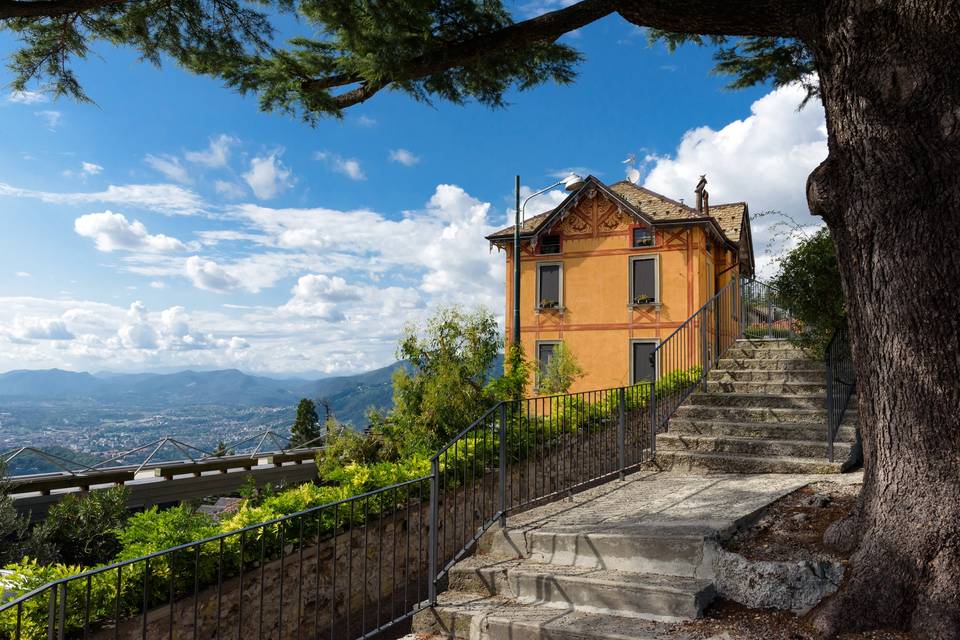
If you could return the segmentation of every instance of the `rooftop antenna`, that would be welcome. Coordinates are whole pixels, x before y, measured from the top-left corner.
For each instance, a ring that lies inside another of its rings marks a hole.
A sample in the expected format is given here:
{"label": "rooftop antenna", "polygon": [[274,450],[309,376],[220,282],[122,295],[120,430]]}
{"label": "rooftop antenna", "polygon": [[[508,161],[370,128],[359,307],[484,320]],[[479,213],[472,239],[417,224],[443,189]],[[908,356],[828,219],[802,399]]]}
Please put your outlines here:
{"label": "rooftop antenna", "polygon": [[637,184],[641,176],[641,172],[636,167],[636,155],[631,153],[627,157],[622,163],[627,165],[626,172],[626,178],[629,183]]}

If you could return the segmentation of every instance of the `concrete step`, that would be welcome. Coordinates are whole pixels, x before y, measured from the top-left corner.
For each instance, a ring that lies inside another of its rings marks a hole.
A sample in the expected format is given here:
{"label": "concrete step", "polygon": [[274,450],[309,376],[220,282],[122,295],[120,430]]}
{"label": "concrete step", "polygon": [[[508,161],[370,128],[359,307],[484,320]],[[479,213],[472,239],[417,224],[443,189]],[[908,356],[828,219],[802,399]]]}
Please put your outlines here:
{"label": "concrete step", "polygon": [[784,456],[765,456],[729,453],[712,453],[692,451],[657,451],[656,464],[661,469],[681,473],[710,471],[747,474],[766,473],[805,474],[825,474],[840,473],[842,464],[840,460],[831,463],[826,459],[788,457]]}
{"label": "concrete step", "polygon": [[724,369],[716,368],[707,373],[707,382],[749,382],[779,384],[804,383],[820,384],[825,385],[826,375],[824,369],[777,370]]}
{"label": "concrete step", "polygon": [[789,395],[800,394],[819,394],[823,396],[826,391],[826,385],[823,381],[815,382],[737,382],[713,380],[707,379],[707,391],[711,393],[764,394],[785,394]]}
{"label": "concrete step", "polygon": [[715,595],[712,580],[581,567],[537,564],[526,561],[502,561],[492,563],[483,556],[476,556],[460,562],[452,568],[449,577],[449,589],[482,595],[510,597],[521,603],[559,609],[572,609],[586,612],[669,622],[698,618]]}
{"label": "concrete step", "polygon": [[[742,438],[726,436],[693,436],[669,432],[657,435],[657,452],[676,451],[688,451],[755,455],[769,457],[780,456],[803,458],[827,459],[828,449],[825,433],[817,440],[785,440],[750,438]],[[847,459],[853,443],[839,442],[834,444],[835,458]]]}
{"label": "concrete step", "polygon": [[770,394],[748,393],[695,393],[690,396],[689,402],[693,405],[721,407],[764,408],[785,409],[825,409],[825,395],[819,394]]}
{"label": "concrete step", "polygon": [[732,345],[724,355],[730,358],[756,358],[760,359],[811,360],[811,357],[803,351],[794,347],[764,347],[758,348],[753,346],[739,345]]}
{"label": "concrete step", "polygon": [[809,371],[815,370],[825,372],[825,365],[821,362],[802,359],[778,359],[756,358],[736,358],[726,355],[718,361],[716,369],[723,370],[748,370],[771,371],[794,371],[798,370]]}
{"label": "concrete step", "polygon": [[[703,405],[693,404],[684,404],[678,408],[674,414],[676,418],[698,420],[707,420],[723,422],[799,423],[819,424],[826,425],[826,408],[781,408]],[[856,416],[856,411],[847,410],[847,419],[853,420]]]}
{"label": "concrete step", "polygon": [[[678,417],[670,420],[667,433],[694,436],[751,438],[760,439],[821,441],[826,439],[826,424],[742,422],[711,420],[693,420]],[[837,442],[853,442],[855,438],[855,423],[845,420],[838,431]]]}
{"label": "concrete step", "polygon": [[460,640],[663,640],[666,636],[668,624],[609,615],[592,614],[570,609],[562,611],[552,608],[520,603],[504,597],[480,598],[470,594],[448,592],[440,595],[438,605],[418,612],[413,619],[412,632],[434,634],[446,638]]}
{"label": "concrete step", "polygon": [[494,528],[486,532],[478,544],[485,557],[492,560],[513,560],[522,558],[538,564],[603,569],[614,568],[623,571],[690,577],[712,577],[715,543],[712,539],[713,532],[690,526],[678,526],[666,527],[661,523],[646,528],[637,525],[619,530],[605,527],[594,530],[579,528],[575,531],[561,530]]}
{"label": "concrete step", "polygon": [[745,338],[740,338],[735,341],[733,346],[745,348],[764,349],[780,349],[791,348],[802,352],[802,350],[786,339],[777,339],[761,338],[757,339]]}

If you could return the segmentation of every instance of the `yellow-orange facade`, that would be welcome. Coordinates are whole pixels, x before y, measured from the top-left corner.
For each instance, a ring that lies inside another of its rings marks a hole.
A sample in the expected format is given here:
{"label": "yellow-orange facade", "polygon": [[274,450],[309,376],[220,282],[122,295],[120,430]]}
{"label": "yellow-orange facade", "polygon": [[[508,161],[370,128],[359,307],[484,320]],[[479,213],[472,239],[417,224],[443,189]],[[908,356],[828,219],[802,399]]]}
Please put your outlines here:
{"label": "yellow-orange facade", "polygon": [[[521,227],[520,288],[520,337],[528,357],[541,362],[550,356],[551,346],[563,341],[585,373],[574,383],[573,392],[629,385],[656,376],[656,365],[651,363],[650,352],[730,280],[753,269],[746,204],[717,205],[718,218],[711,216],[709,207],[699,211],[624,182],[608,186],[591,177],[558,208],[532,219]],[[506,335],[513,335],[513,265],[512,226],[488,238],[506,252]],[[730,206],[742,209],[742,219],[735,225],[736,212]],[[536,393],[536,381],[531,381],[530,393]]]}

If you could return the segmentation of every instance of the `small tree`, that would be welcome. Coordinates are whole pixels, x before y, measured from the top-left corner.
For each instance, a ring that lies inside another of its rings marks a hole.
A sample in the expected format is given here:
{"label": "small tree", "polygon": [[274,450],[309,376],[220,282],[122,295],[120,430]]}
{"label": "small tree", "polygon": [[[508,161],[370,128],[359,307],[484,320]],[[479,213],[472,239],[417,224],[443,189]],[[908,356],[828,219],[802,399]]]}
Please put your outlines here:
{"label": "small tree", "polygon": [[833,240],[828,229],[824,227],[811,236],[803,237],[797,246],[780,259],[778,273],[772,283],[779,293],[779,302],[788,308],[803,325],[804,332],[794,339],[799,345],[811,349],[817,356],[821,356],[834,331],[846,323],[845,303]]}
{"label": "small tree", "polygon": [[234,450],[228,448],[224,440],[220,439],[215,447],[211,453],[212,457],[222,457],[232,455],[234,454]]}
{"label": "small tree", "polygon": [[120,550],[117,532],[128,520],[126,504],[130,490],[123,486],[116,486],[108,489],[91,491],[87,496],[66,495],[59,503],[52,506],[37,532],[42,538],[56,547],[60,562],[75,564],[88,567],[111,561]]}
{"label": "small tree", "polygon": [[387,419],[392,429],[419,436],[427,435],[434,445],[444,442],[475,420],[491,405],[491,399],[485,391],[487,381],[502,344],[496,319],[490,311],[482,308],[469,312],[453,307],[441,307],[422,327],[408,326],[398,348],[397,358],[410,364],[411,369],[399,368],[394,375],[394,407]]}
{"label": "small tree", "polygon": [[522,344],[513,344],[507,349],[504,360],[504,374],[487,384],[487,393],[496,400],[505,401],[519,401],[524,397],[529,379],[531,366],[525,355],[525,351]]}
{"label": "small tree", "polygon": [[291,436],[289,446],[294,448],[309,444],[316,446],[316,440],[322,435],[319,418],[317,413],[315,404],[312,400],[305,398],[300,400],[294,424],[291,430]]}
{"label": "small tree", "polygon": [[539,382],[538,387],[541,394],[548,394],[567,393],[575,380],[583,375],[583,371],[572,353],[566,346],[564,342],[560,342],[554,349],[552,355],[545,366],[541,366]]}

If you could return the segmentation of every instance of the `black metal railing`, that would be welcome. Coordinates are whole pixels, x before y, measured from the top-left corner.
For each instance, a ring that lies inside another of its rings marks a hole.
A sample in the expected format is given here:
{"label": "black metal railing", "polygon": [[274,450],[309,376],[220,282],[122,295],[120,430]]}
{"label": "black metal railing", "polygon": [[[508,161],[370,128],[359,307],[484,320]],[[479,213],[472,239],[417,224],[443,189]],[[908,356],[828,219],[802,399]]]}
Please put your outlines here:
{"label": "black metal railing", "polygon": [[700,387],[708,374],[731,345],[743,335],[743,285],[736,280],[731,280],[690,317],[658,345],[650,356],[657,372],[653,421],[657,431],[661,431],[668,420],[690,394]]}
{"label": "black metal railing", "polygon": [[828,456],[830,461],[834,461],[834,445],[837,435],[856,385],[856,377],[853,363],[848,330],[845,326],[836,330],[831,338],[825,351],[826,383],[827,434]]}
{"label": "black metal railing", "polygon": [[633,386],[535,398],[497,404],[432,457],[429,559],[431,580],[429,598],[432,603],[451,566],[469,553],[485,531],[497,523],[503,524],[508,514],[607,479],[621,477],[649,458],[652,444],[649,406],[652,384],[644,383]]}
{"label": "black metal railing", "polygon": [[740,279],[742,313],[740,314],[742,338],[790,338],[802,332],[802,326],[796,319],[778,290],[767,284],[753,279]]}
{"label": "black metal railing", "polygon": [[1,636],[15,639],[112,638],[308,638],[353,639],[371,637],[414,614],[427,596],[427,547],[430,477],[422,477],[216,536],[73,575],[48,583],[0,606]]}

